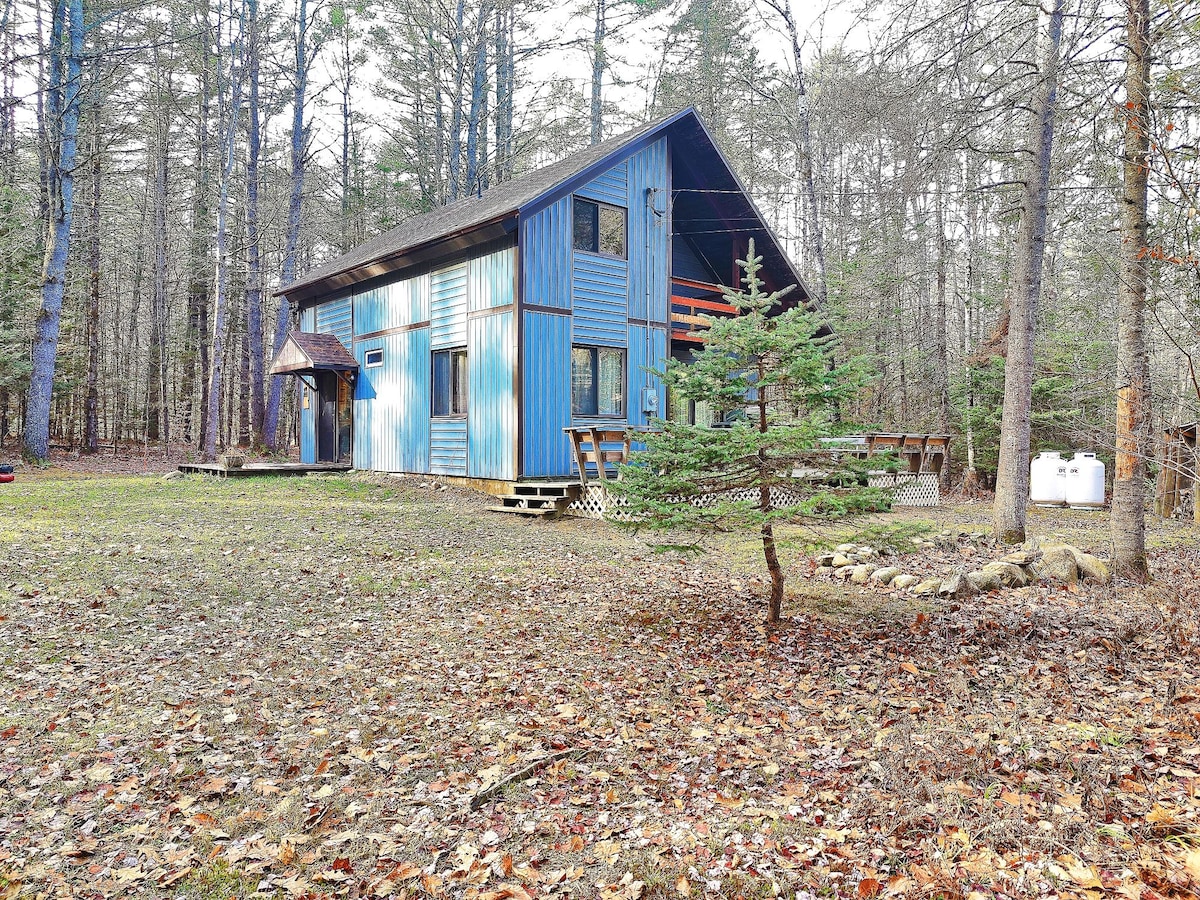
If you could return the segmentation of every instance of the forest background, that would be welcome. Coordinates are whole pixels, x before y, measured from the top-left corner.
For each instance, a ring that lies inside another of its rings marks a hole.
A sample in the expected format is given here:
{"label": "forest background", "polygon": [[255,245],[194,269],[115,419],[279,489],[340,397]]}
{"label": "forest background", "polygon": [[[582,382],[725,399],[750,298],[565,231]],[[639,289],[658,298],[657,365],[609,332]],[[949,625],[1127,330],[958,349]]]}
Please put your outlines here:
{"label": "forest background", "polygon": [[[176,454],[237,445],[284,449],[294,441],[293,393],[264,373],[292,318],[272,292],[301,273],[405,218],[484,190],[663,113],[694,104],[805,274],[849,352],[867,354],[876,375],[846,411],[847,418],[879,430],[955,433],[956,472],[988,484],[997,467],[1009,294],[1046,11],[1024,0],[845,3],[817,16],[771,0],[597,0],[564,7],[539,0],[358,0],[232,0],[197,4],[3,0],[0,24],[0,446],[11,447],[40,401],[48,405],[48,444],[94,451],[130,442]],[[1033,380],[1032,450],[1090,448],[1112,457],[1116,388],[1126,4],[1084,0],[1066,5]],[[1150,22],[1148,326],[1153,428],[1198,419],[1194,320],[1200,299],[1196,89],[1200,81],[1200,12],[1190,3],[1155,3]],[[52,361],[53,378],[39,402],[38,356]],[[58,289],[62,310],[51,342],[47,301]]]}

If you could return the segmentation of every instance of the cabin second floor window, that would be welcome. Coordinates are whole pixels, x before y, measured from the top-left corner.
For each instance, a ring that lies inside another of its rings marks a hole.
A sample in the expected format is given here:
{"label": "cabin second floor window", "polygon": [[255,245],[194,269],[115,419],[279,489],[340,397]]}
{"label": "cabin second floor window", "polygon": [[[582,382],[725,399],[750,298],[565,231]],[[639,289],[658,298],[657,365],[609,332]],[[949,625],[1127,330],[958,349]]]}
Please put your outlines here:
{"label": "cabin second floor window", "polygon": [[625,259],[626,255],[626,209],[619,207],[575,197],[573,201],[573,232],[575,249]]}
{"label": "cabin second floor window", "polygon": [[467,411],[467,352],[465,347],[433,352],[433,383],[432,412],[433,416],[452,416],[465,415]]}
{"label": "cabin second floor window", "polygon": [[572,411],[575,416],[624,416],[625,351],[617,348],[573,346],[571,359]]}

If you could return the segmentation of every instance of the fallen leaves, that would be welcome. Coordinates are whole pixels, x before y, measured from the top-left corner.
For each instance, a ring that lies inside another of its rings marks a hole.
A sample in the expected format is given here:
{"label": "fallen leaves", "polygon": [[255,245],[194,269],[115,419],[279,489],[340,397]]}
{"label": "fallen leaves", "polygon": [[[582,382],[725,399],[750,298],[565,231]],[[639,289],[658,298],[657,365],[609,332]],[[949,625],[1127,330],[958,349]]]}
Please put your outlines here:
{"label": "fallen leaves", "polygon": [[563,522],[524,527],[485,515],[473,497],[440,491],[434,499],[390,481],[308,479],[281,484],[101,481],[62,496],[52,481],[0,497],[37,542],[11,536],[20,576],[0,575],[0,638],[10,650],[11,691],[0,702],[0,898],[19,890],[101,896],[233,895],[462,897],[466,900],[521,900],[563,895],[619,898],[814,893],[840,898],[1044,896],[1182,898],[1199,886],[1200,699],[1185,619],[1168,632],[1151,600],[1091,593],[1013,591],[915,611],[902,601],[838,594],[832,612],[795,600],[790,624],[767,636],[752,580],[732,589],[726,564],[646,555],[635,541],[596,523]]}

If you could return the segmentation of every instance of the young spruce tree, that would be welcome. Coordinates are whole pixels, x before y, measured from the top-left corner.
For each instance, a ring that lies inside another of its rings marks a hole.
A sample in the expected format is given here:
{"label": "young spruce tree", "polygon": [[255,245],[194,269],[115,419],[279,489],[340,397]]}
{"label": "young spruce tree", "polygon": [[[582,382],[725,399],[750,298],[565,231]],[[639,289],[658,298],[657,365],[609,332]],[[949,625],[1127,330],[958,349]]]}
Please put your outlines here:
{"label": "young spruce tree", "polygon": [[887,491],[866,487],[865,466],[820,452],[820,440],[833,432],[833,411],[862,384],[861,368],[855,363],[831,366],[833,337],[815,316],[799,306],[779,313],[776,308],[791,288],[766,294],[758,274],[762,260],[750,242],[746,259],[737,261],[744,271],[744,290],[727,289],[724,299],[739,311],[733,318],[709,317],[703,347],[686,363],[671,359],[660,376],[676,401],[702,403],[712,410],[720,426],[662,421],[646,437],[646,450],[625,467],[616,489],[626,499],[629,528],[705,532],[754,530],[759,533],[771,584],[767,621],[772,626],[780,621],[785,577],[779,561],[774,530],[776,523],[831,518],[888,506]]}

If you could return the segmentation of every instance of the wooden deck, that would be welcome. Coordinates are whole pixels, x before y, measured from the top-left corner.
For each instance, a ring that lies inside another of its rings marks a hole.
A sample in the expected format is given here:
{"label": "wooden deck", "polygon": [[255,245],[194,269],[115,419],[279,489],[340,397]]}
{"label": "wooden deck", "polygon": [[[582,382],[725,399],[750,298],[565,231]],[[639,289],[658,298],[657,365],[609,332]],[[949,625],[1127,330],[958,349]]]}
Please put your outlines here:
{"label": "wooden deck", "polygon": [[299,463],[248,463],[239,468],[228,468],[216,463],[189,463],[179,465],[179,471],[185,474],[202,474],[217,477],[241,477],[305,475],[313,473],[337,473],[350,471],[353,467],[348,464],[324,463],[307,464]]}

